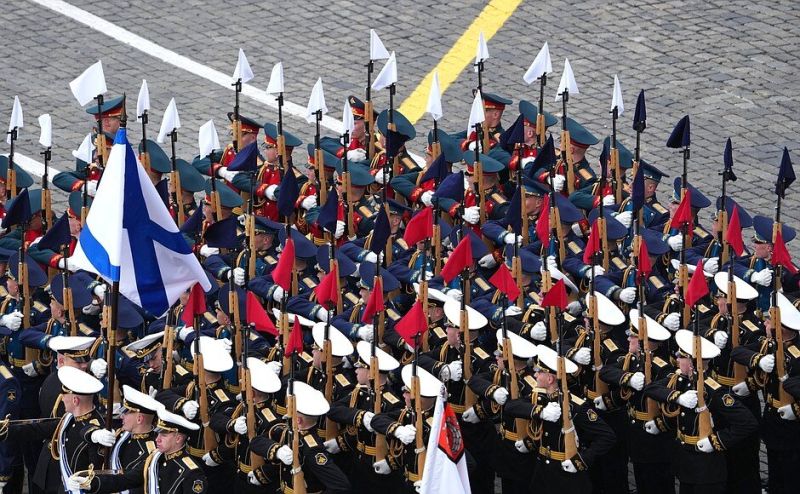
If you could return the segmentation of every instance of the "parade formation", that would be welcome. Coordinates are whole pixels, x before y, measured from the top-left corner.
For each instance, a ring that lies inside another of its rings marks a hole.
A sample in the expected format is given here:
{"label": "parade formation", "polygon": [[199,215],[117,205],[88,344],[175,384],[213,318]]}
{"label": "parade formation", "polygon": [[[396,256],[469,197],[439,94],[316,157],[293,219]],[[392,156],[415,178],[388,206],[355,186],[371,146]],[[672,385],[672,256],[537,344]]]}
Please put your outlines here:
{"label": "parade formation", "polygon": [[[86,137],[73,154],[76,168],[49,176],[52,126],[49,115],[39,116],[44,174],[33,178],[14,161],[18,132],[25,126],[20,99],[15,97],[8,134],[8,156],[0,156],[0,274],[0,494],[39,493],[495,493],[595,493],[738,493],[791,493],[800,459],[800,276],[787,248],[797,231],[782,222],[780,207],[796,177],[786,148],[771,183],[737,183],[734,140],[728,139],[717,169],[692,162],[690,114],[679,120],[669,136],[649,134],[645,90],[640,90],[632,116],[624,107],[620,81],[615,76],[609,115],[610,136],[596,136],[569,113],[570,97],[580,92],[568,59],[556,88],[546,42],[522,79],[539,90],[538,101],[514,101],[484,84],[485,40],[478,38],[471,110],[462,129],[439,129],[442,113],[438,77],[434,75],[426,110],[432,125],[414,124],[395,107],[397,60],[371,31],[365,94],[352,94],[343,103],[340,134],[324,136],[321,122],[328,112],[321,78],[313,86],[306,113],[312,136],[306,141],[284,130],[283,65],[274,65],[267,90],[277,101],[277,114],[268,119],[240,101],[242,87],[255,76],[241,49],[232,79],[229,143],[219,137],[213,119],[199,129],[197,156],[175,155],[182,127],[174,97],[157,129],[150,120],[149,88],[143,80],[135,99],[123,88],[107,89],[101,60],[71,81],[70,90],[87,114]],[[642,140],[677,150],[683,173],[673,178],[641,154]],[[734,193],[741,186],[775,198],[774,216],[751,215]],[[50,184],[70,195],[66,211],[54,211]],[[691,179],[719,174],[719,189],[700,191]],[[616,137],[623,124],[635,130],[635,144],[628,150]],[[408,143],[427,138],[424,161],[409,152]],[[389,92],[389,107],[379,111],[372,103],[375,91]],[[768,463],[764,487],[759,466],[762,443]]]}

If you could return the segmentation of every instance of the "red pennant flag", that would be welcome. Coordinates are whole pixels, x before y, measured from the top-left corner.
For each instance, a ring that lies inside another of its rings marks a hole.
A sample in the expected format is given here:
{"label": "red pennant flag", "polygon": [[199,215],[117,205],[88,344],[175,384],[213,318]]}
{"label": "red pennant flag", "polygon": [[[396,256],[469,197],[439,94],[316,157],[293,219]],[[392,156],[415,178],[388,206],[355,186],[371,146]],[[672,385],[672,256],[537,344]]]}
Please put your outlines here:
{"label": "red pennant flag", "polygon": [[285,356],[291,356],[293,352],[302,353],[303,349],[303,340],[302,329],[300,325],[299,321],[296,315],[295,316],[294,323],[290,335],[287,346],[285,350]]}
{"label": "red pennant flag", "polygon": [[687,289],[686,296],[686,304],[693,307],[701,298],[709,294],[709,289],[703,270],[703,263],[702,258],[698,263],[695,271],[692,276]]}
{"label": "red pennant flag", "polygon": [[469,235],[465,235],[451,254],[440,273],[446,284],[460,274],[464,269],[472,264],[473,260],[472,255],[471,240]]}
{"label": "red pennant flag", "polygon": [[271,273],[274,282],[286,291],[288,292],[291,286],[292,271],[294,267],[295,253],[295,249],[293,240],[290,234],[285,243],[285,245],[278,259],[277,265]]}
{"label": "red pennant flag", "polygon": [[782,231],[778,228],[773,247],[772,259],[771,262],[774,267],[780,265],[787,269],[792,274],[797,274],[798,270],[793,263],[782,236]]}
{"label": "red pennant flag", "polygon": [[738,206],[734,206],[734,208],[730,218],[725,240],[730,246],[736,254],[737,256],[741,256],[744,251],[744,247],[742,235],[742,230],[738,210]]}
{"label": "red pennant flag", "polygon": [[371,324],[374,316],[385,309],[383,294],[382,280],[379,276],[374,279],[374,285],[366,304],[362,320],[366,324]]}
{"label": "red pennant flag", "polygon": [[693,222],[693,216],[691,208],[691,190],[686,188],[686,192],[678,207],[675,212],[670,224],[670,227],[680,231],[684,225],[688,225],[687,229],[688,237],[692,235],[694,227]]}
{"label": "red pennant flag", "polygon": [[505,263],[501,263],[496,272],[490,277],[489,282],[507,296],[509,300],[516,300],[519,296],[521,292],[520,291],[508,268]]}
{"label": "red pennant flag", "polygon": [[638,267],[637,267],[639,279],[646,279],[652,272],[652,265],[649,258],[649,253],[644,238],[640,238],[640,249],[638,259]]}
{"label": "red pennant flag", "polygon": [[279,333],[273,322],[268,316],[266,312],[254,293],[248,291],[246,298],[246,319],[247,323],[253,325],[257,332],[265,333],[277,336]]}
{"label": "red pennant flag", "polygon": [[541,211],[537,219],[535,227],[536,234],[541,243],[545,248],[549,245],[550,225],[550,195],[545,195],[542,205]]}
{"label": "red pennant flag", "polygon": [[601,253],[601,244],[597,218],[595,220],[592,224],[590,234],[583,255],[583,263],[587,265],[593,264],[593,259],[596,253]]}
{"label": "red pennant flag", "polygon": [[556,284],[552,286],[550,290],[546,293],[542,299],[541,304],[542,307],[557,307],[562,311],[566,309],[568,304],[565,285],[563,279],[560,279]]}
{"label": "red pennant flag", "polygon": [[318,303],[324,307],[329,309],[328,304],[334,305],[338,302],[339,292],[337,289],[338,269],[338,264],[334,264],[333,269],[331,269],[314,289]]}
{"label": "red pennant flag", "polygon": [[414,245],[418,242],[432,237],[433,233],[433,211],[431,207],[426,207],[421,212],[416,215],[408,222],[403,238],[406,243],[410,246]]}
{"label": "red pennant flag", "polygon": [[206,302],[205,293],[202,287],[198,282],[192,287],[181,317],[186,326],[194,326],[194,315],[203,315],[206,311]]}
{"label": "red pennant flag", "polygon": [[410,347],[415,348],[415,336],[424,334],[427,329],[427,321],[423,309],[423,301],[417,300],[408,313],[399,320],[395,325],[395,330],[405,341]]}

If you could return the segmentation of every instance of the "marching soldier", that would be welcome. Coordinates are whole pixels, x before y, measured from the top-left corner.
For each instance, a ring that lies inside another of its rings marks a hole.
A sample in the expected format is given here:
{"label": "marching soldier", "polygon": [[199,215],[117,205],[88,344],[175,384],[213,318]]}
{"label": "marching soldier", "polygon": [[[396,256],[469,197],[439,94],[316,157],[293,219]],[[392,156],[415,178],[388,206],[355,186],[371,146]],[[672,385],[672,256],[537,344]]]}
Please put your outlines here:
{"label": "marching soldier", "polygon": [[[116,442],[111,450],[108,463],[111,469],[123,473],[135,470],[143,466],[149,456],[156,448],[156,433],[154,427],[154,420],[158,411],[161,407],[160,403],[146,394],[140,392],[123,384],[123,400],[119,411],[122,422],[122,428],[118,433]],[[140,488],[129,490],[130,494],[142,493],[145,489]]]}

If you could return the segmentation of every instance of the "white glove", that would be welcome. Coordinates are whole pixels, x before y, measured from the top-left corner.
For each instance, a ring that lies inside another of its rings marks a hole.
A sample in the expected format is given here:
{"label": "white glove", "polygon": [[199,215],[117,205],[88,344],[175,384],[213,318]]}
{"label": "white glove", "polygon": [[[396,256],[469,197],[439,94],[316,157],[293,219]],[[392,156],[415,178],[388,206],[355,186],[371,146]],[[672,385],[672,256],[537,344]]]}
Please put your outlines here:
{"label": "white glove", "polygon": [[283,445],[277,450],[275,455],[283,464],[288,466],[292,464],[294,457],[292,449],[288,445]]}
{"label": "white glove", "polygon": [[417,480],[419,481],[415,481],[413,485],[416,493],[421,493],[422,481],[423,480]]}
{"label": "white glove", "polygon": [[414,440],[416,436],[416,430],[415,426],[411,425],[403,425],[394,430],[394,436],[401,441],[405,445],[411,444]]}
{"label": "white glove", "polygon": [[203,244],[200,249],[199,252],[202,257],[208,257],[210,256],[219,254],[219,249],[217,248],[207,246],[209,245]]}
{"label": "white glove", "polygon": [[318,308],[315,314],[318,319],[323,322],[327,322],[329,317],[329,312],[323,307],[319,307],[321,308]]}
{"label": "white glove", "polygon": [[477,264],[481,267],[488,269],[493,268],[498,265],[492,254],[487,254],[480,258]]}
{"label": "white glove", "polygon": [[684,392],[679,396],[677,401],[681,406],[685,408],[694,409],[697,405],[698,399],[696,390],[690,390]]}
{"label": "white glove", "polygon": [[530,451],[525,444],[526,443],[522,440],[516,440],[514,444],[515,447],[519,453],[526,454],[530,452]]}
{"label": "white glove", "polygon": [[98,185],[98,181],[94,180],[90,180],[86,183],[86,187],[87,195],[94,197],[96,194],[97,189]]}
{"label": "white glove", "polygon": [[337,239],[342,237],[344,234],[346,226],[345,222],[340,220],[337,220],[334,234]]}
{"label": "white glove", "polygon": [[[590,268],[586,270],[586,272],[585,276],[587,280],[591,281],[593,277],[593,276],[601,276],[605,274],[605,269],[601,266],[597,265],[592,270],[591,266],[588,267]],[[592,273],[594,272],[594,275]]]}
{"label": "white glove", "polygon": [[584,233],[579,223],[573,223],[571,227],[572,232],[579,238],[583,238],[584,237]]}
{"label": "white glove", "polygon": [[743,382],[736,384],[731,388],[734,394],[741,397],[745,397],[750,395],[750,391],[748,387],[746,382]]}
{"label": "white glove", "polygon": [[257,486],[261,486],[262,485],[260,481],[258,480],[254,471],[250,471],[247,475],[248,481],[251,485]]}
{"label": "white glove", "polygon": [[714,334],[714,343],[717,347],[721,349],[725,348],[726,344],[728,343],[729,337],[727,333],[723,331],[716,331]]}
{"label": "white glove", "polygon": [[375,415],[373,412],[371,412],[367,411],[366,413],[365,411],[363,418],[362,417],[362,422],[364,426],[367,430],[369,432],[374,432],[374,430],[371,426],[371,422]]}
{"label": "white glove", "polygon": [[572,461],[573,460],[566,460],[561,462],[562,470],[563,470],[568,473],[577,473],[577,469]]}
{"label": "white glove", "polygon": [[651,421],[647,421],[644,425],[644,430],[648,433],[652,435],[658,435],[660,432],[654,420],[649,420]]}
{"label": "white glove", "polygon": [[432,200],[434,193],[431,191],[424,191],[420,197],[420,201],[426,206],[431,206],[432,204]]}
{"label": "white glove", "polygon": [[323,445],[328,453],[333,454],[337,454],[341,452],[341,450],[336,439],[329,439],[331,440],[324,441]]}
{"label": "white glove", "polygon": [[678,252],[682,250],[683,246],[683,242],[682,235],[678,234],[679,235],[674,235],[667,238],[667,243],[673,251]]}
{"label": "white glove", "polygon": [[360,339],[368,342],[372,342],[374,335],[374,328],[372,324],[365,324],[360,326],[357,331],[357,335]]}
{"label": "white glove", "polygon": [[356,148],[347,151],[347,159],[350,161],[364,161],[367,156],[365,149],[361,148]]}
{"label": "white glove", "polygon": [[478,206],[466,207],[462,216],[463,220],[470,224],[477,224],[480,219],[480,210]]}
{"label": "white glove", "polygon": [[699,440],[696,445],[698,450],[705,453],[711,453],[715,450],[714,449],[709,439],[707,437]]}
{"label": "white glove", "polygon": [[113,405],[112,410],[112,415],[113,417],[118,419],[121,417],[121,413],[123,408],[121,403],[117,402],[116,401]]}
{"label": "white glove", "polygon": [[765,355],[759,360],[758,365],[764,372],[770,373],[774,370],[775,360],[774,355]]}
{"label": "white glove", "polygon": [[677,331],[680,326],[680,321],[681,317],[679,313],[673,312],[666,315],[662,323],[664,327],[672,331]]}
{"label": "white glove", "polygon": [[509,392],[505,388],[501,387],[493,391],[492,397],[494,401],[500,405],[504,405],[509,397]]}
{"label": "white glove", "polygon": [[451,382],[452,381],[461,381],[463,377],[463,366],[462,361],[456,360],[446,365],[448,369]]}
{"label": "white glove", "polygon": [[474,407],[470,407],[462,414],[462,418],[465,422],[475,424],[479,423],[480,419],[475,412]]}
{"label": "white glove", "polygon": [[588,365],[591,361],[591,352],[589,348],[583,347],[576,351],[572,358],[574,362],[580,365]]}
{"label": "white glove", "polygon": [[245,272],[244,268],[236,267],[230,271],[232,277],[235,284],[239,286],[244,286],[245,282]]}
{"label": "white glove", "polygon": [[547,336],[547,330],[546,326],[543,321],[539,321],[530,329],[530,335],[533,340],[540,341],[544,341]]}
{"label": "white glove", "polygon": [[99,429],[91,432],[90,438],[92,442],[106,447],[111,447],[115,444],[116,440],[116,435],[111,430],[103,429]]}
{"label": "white glove", "polygon": [[105,297],[107,291],[107,287],[106,285],[101,283],[101,284],[96,285],[93,289],[93,294],[101,300],[103,300]]}
{"label": "white glove", "polygon": [[285,293],[284,289],[280,286],[276,284],[272,294],[273,301],[280,302],[283,300]]}
{"label": "white glove", "polygon": [[220,168],[217,173],[219,177],[231,183],[238,174],[238,171],[231,171],[226,168]]}
{"label": "white glove", "polygon": [[277,375],[280,375],[282,367],[282,362],[278,361],[271,361],[266,363],[268,369],[272,372]]}
{"label": "white glove", "polygon": [[36,377],[38,374],[34,362],[29,362],[31,363],[25,364],[22,368],[22,369],[26,376],[31,377]]}
{"label": "white glove", "polygon": [[611,194],[608,194],[604,196],[603,195],[602,202],[604,206],[609,206],[614,204],[615,202],[615,196]]}
{"label": "white glove", "polygon": [[381,167],[376,173],[374,177],[376,183],[381,185],[385,184],[388,180],[388,176]]}
{"label": "white glove", "polygon": [[561,417],[562,411],[561,407],[558,402],[551,401],[544,407],[540,413],[540,419],[550,422],[554,422],[558,421]]}
{"label": "white glove", "polygon": [[619,297],[620,301],[629,304],[633,303],[636,297],[636,287],[627,287],[620,290]]}
{"label": "white glove", "polygon": [[632,221],[633,216],[631,211],[625,211],[618,213],[614,218],[621,223],[626,228],[630,228]]}
{"label": "white glove", "polygon": [[228,338],[223,338],[218,340],[222,345],[226,353],[230,353],[232,348],[232,341]]}
{"label": "white glove", "polygon": [[97,304],[94,300],[93,302],[87,305],[82,308],[82,313],[88,315],[95,315],[99,314],[102,308],[98,302]]}
{"label": "white glove", "polygon": [[515,245],[513,244],[521,245],[522,240],[522,236],[510,232],[506,232],[503,237],[503,242],[507,245]]}
{"label": "white glove", "polygon": [[203,462],[209,467],[216,467],[220,465],[220,464],[213,460],[211,457],[210,453],[205,453],[202,457]]}
{"label": "white glove", "polygon": [[93,360],[90,365],[90,371],[97,379],[101,379],[106,376],[108,367],[106,360],[101,358]]}
{"label": "white glove", "polygon": [[301,207],[306,210],[309,210],[314,207],[318,205],[316,196],[312,195],[303,199],[301,203]]}
{"label": "white glove", "polygon": [[580,301],[573,301],[568,304],[567,309],[568,313],[573,316],[578,316],[583,311],[583,307]]}
{"label": "white glove", "polygon": [[752,274],[750,280],[752,282],[765,287],[772,285],[773,275],[772,270],[767,268]]}
{"label": "white glove", "polygon": [[703,267],[704,271],[713,274],[717,274],[719,267],[719,257],[708,258],[704,259]]}
{"label": "white glove", "polygon": [[76,474],[72,474],[67,480],[66,487],[71,491],[77,491],[85,489],[86,485],[89,480],[88,476],[83,476]]}
{"label": "white glove", "polygon": [[199,405],[197,401],[189,400],[184,403],[181,409],[185,417],[189,420],[193,420],[196,416],[199,409]]}
{"label": "white glove", "polygon": [[639,372],[635,372],[631,377],[628,383],[630,387],[637,391],[641,391],[643,389],[645,377],[643,373]]}
{"label": "white glove", "polygon": [[595,408],[601,411],[605,411],[608,409],[607,408],[603,400],[602,396],[599,396],[593,399],[593,403]]}
{"label": "white glove", "polygon": [[274,184],[273,185],[269,185],[265,191],[265,196],[268,200],[272,201],[276,201],[277,199],[276,192],[278,188],[278,185]]}
{"label": "white glove", "polygon": [[9,329],[13,331],[17,331],[20,327],[22,323],[23,317],[22,313],[18,309],[8,314],[3,315],[0,319],[0,325],[4,326]]}
{"label": "white glove", "polygon": [[546,259],[546,266],[548,271],[551,271],[555,269],[558,270],[558,266],[555,255],[548,255]]}
{"label": "white glove", "polygon": [[516,316],[522,314],[522,309],[515,305],[511,305],[505,309],[505,315],[508,316]]}
{"label": "white glove", "polygon": [[461,290],[456,288],[449,288],[445,290],[445,294],[458,301],[461,301],[463,297],[463,294]]}
{"label": "white glove", "polygon": [[378,255],[371,251],[369,251],[364,255],[363,260],[365,262],[372,263],[374,264],[378,262]]}
{"label": "white glove", "polygon": [[389,475],[391,472],[391,468],[386,459],[373,463],[373,467],[376,474],[383,475]]}
{"label": "white glove", "polygon": [[792,409],[792,405],[791,404],[785,405],[778,408],[778,412],[781,418],[788,421],[796,421],[797,417]]}
{"label": "white glove", "polygon": [[194,332],[194,328],[191,326],[185,326],[178,331],[178,336],[179,340],[184,341],[185,341],[188,336]]}
{"label": "white glove", "polygon": [[244,435],[248,432],[246,417],[244,416],[240,416],[235,419],[234,423],[233,428],[236,433],[240,435]]}
{"label": "white glove", "polygon": [[566,180],[566,178],[562,175],[557,174],[552,177],[552,179],[553,187],[555,192],[560,192],[563,190]]}

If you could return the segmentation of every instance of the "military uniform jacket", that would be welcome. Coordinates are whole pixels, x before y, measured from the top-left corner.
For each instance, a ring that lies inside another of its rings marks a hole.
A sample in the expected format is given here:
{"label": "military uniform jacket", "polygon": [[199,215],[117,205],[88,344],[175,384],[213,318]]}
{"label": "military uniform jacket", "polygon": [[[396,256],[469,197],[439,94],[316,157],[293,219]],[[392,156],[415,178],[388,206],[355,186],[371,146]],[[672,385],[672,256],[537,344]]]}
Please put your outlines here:
{"label": "military uniform jacket", "polygon": [[[363,426],[363,419],[366,412],[374,412],[374,398],[372,390],[368,385],[357,385],[351,392],[333,403],[327,416],[332,420],[347,427],[340,431],[336,439],[342,451],[351,451],[356,450],[360,453],[369,457],[374,457],[374,435]],[[405,404],[403,399],[391,389],[388,383],[381,388],[381,412],[385,413],[392,410],[402,408]]]}
{"label": "military uniform jacket", "polygon": [[[0,362],[0,419],[8,418],[12,420],[18,419],[20,415],[20,410],[21,388],[19,383],[8,368]],[[4,441],[0,443],[0,482],[9,482],[12,471],[12,467],[19,463],[22,459],[18,457],[18,446],[9,442]]]}
{"label": "military uniform jacket", "polygon": [[[153,452],[147,457],[145,462],[140,463],[136,468],[119,475],[107,474],[96,475],[87,491],[94,494],[104,494],[136,489],[140,489],[147,494],[204,494],[208,486],[204,472],[190,456],[183,449],[173,453],[164,455],[157,451]],[[151,473],[155,473],[157,477],[158,492],[153,492],[148,485]]]}
{"label": "military uniform jacket", "polygon": [[[116,443],[112,449],[109,462],[112,469],[119,470],[124,472],[135,470],[143,465],[151,453],[156,450],[156,442],[155,444],[156,432],[152,431],[144,433],[131,433],[127,431],[119,431]],[[143,488],[133,488],[129,490],[130,494],[135,494],[143,492]]]}

